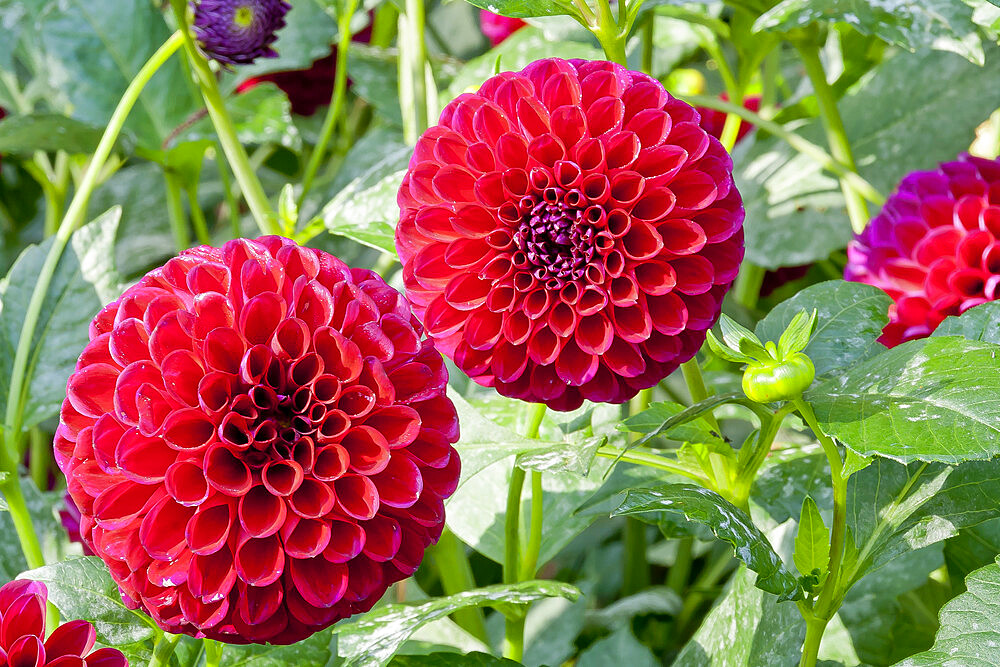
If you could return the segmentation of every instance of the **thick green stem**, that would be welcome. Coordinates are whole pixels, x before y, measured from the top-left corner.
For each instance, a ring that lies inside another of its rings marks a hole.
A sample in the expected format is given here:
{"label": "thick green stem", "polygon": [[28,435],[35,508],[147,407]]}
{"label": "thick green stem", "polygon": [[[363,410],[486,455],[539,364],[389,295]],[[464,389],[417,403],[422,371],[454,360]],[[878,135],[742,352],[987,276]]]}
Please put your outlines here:
{"label": "thick green stem", "polygon": [[787,403],[772,416],[768,420],[761,416],[760,432],[754,444],[754,449],[749,459],[737,475],[733,490],[733,494],[738,505],[745,504],[748,500],[751,488],[759,470],[769,454],[775,438],[786,416],[795,409],[795,404]]}
{"label": "thick green stem", "polygon": [[175,33],[149,59],[129,85],[115,110],[57,231],[37,278],[23,321],[11,369],[10,382],[3,425],[2,471],[8,474],[0,489],[7,500],[27,562],[33,568],[44,565],[40,545],[32,527],[17,479],[17,465],[14,457],[22,431],[24,406],[28,387],[27,367],[43,305],[61,257],[72,234],[83,221],[90,196],[128,116],[144,87],[163,64],[180,48],[182,41],[180,33]]}
{"label": "thick green stem", "polygon": [[[170,664],[170,661],[176,647],[182,636],[178,634],[163,633],[157,640],[154,647],[153,654],[148,664],[148,667],[164,667]],[[210,663],[206,662],[206,667],[210,667]],[[206,656],[207,654],[207,644],[206,646]]]}
{"label": "thick green stem", "polygon": [[32,428],[29,433],[30,451],[30,474],[37,487],[42,490],[48,488],[49,477],[52,470],[53,459],[52,442],[39,428]]}
{"label": "thick green stem", "polygon": [[600,43],[608,60],[627,67],[626,43],[628,35],[624,27],[619,25],[612,11],[608,0],[597,0],[598,10],[596,20],[596,26],[588,26]]}
{"label": "thick green stem", "polygon": [[766,271],[763,267],[745,261],[742,265],[733,290],[736,301],[748,310],[753,311],[757,306]]}
{"label": "thick green stem", "polygon": [[204,647],[206,659],[205,667],[218,667],[221,663],[224,647],[226,645],[218,641],[205,639],[204,642]]}
{"label": "thick green stem", "polygon": [[885,197],[872,185],[849,167],[836,159],[819,145],[815,144],[750,110],[712,96],[687,95],[682,98],[693,106],[709,108],[735,115],[786,142],[794,149],[818,162],[820,166],[846,181],[866,199],[873,204],[880,206],[885,202]]}
{"label": "thick green stem", "polygon": [[531,471],[531,490],[530,521],[527,545],[520,566],[520,580],[529,580],[534,578],[538,568],[538,563],[541,547],[543,520],[543,500],[542,473],[538,471]]}
{"label": "thick green stem", "polygon": [[[688,361],[681,364],[682,373],[689,390],[693,404],[706,399],[710,395],[707,389],[698,362],[697,355]],[[715,416],[710,412],[706,412],[702,417],[717,433],[722,433]]]}
{"label": "thick green stem", "polygon": [[[521,580],[520,549],[520,520],[521,496],[526,476],[525,470],[515,465],[512,472],[507,499],[505,521],[505,557],[503,565],[503,582],[509,584],[516,583]],[[507,616],[503,653],[504,657],[517,661],[523,657],[524,641],[524,625],[527,608],[523,608],[523,613],[513,617]],[[544,404],[536,404],[532,413],[525,436],[532,439],[537,437],[547,408]],[[541,513],[539,510],[537,527],[540,541],[541,521]],[[542,497],[540,492],[538,498]]]}
{"label": "thick green stem", "polygon": [[399,86],[400,104],[403,111],[404,139],[411,145],[415,144],[418,138],[429,126],[428,104],[429,100],[428,85],[428,66],[425,36],[425,11],[424,0],[405,0],[405,12],[399,17]]}
{"label": "thick green stem", "polygon": [[[626,517],[623,533],[624,556],[622,560],[623,564],[623,595],[629,595],[637,593],[648,586],[651,580],[650,571],[647,554],[646,524],[633,517]],[[653,387],[641,390],[630,402],[628,412],[632,416],[642,413],[649,408],[653,395]],[[634,442],[639,438],[640,434],[634,433],[631,438]]]}
{"label": "thick green stem", "polygon": [[336,126],[342,115],[346,99],[348,72],[348,58],[352,36],[350,28],[351,20],[357,8],[358,0],[347,0],[345,11],[338,18],[338,39],[334,88],[331,100],[318,141],[311,154],[304,173],[302,184],[302,191],[299,198],[299,208],[301,208],[310,189],[327,150]]}
{"label": "thick green stem", "polygon": [[183,204],[181,187],[176,176],[168,171],[164,172],[167,195],[166,203],[168,216],[177,251],[182,251],[190,247],[191,243],[187,219]]}
{"label": "thick green stem", "polygon": [[[856,173],[857,169],[844,125],[837,104],[835,94],[826,77],[826,73],[821,60],[819,47],[814,41],[808,39],[795,42],[808,77],[812,83],[819,105],[821,120],[824,126],[833,157],[851,171]],[[869,222],[870,216],[864,196],[846,179],[841,177],[841,185],[852,226],[856,233],[861,232]]]}
{"label": "thick green stem", "polygon": [[642,47],[642,71],[650,76],[654,76],[652,71],[653,67],[653,60],[655,44],[655,14],[650,13],[643,28]]}
{"label": "thick green stem", "polygon": [[800,665],[808,667],[815,665],[819,645],[826,625],[836,612],[840,602],[841,567],[843,562],[846,540],[846,495],[847,477],[843,475],[843,460],[835,443],[821,428],[811,406],[800,398],[793,401],[796,409],[819,440],[828,459],[833,487],[833,514],[830,543],[829,573],[813,608],[813,619],[807,619],[808,627],[806,640]]}
{"label": "thick green stem", "polygon": [[707,597],[708,589],[714,586],[725,575],[734,559],[729,548],[725,547],[714,560],[705,567],[691,585],[684,599],[684,603],[676,621],[676,635],[682,639],[686,636],[688,628],[697,610]]}
{"label": "thick green stem", "polygon": [[[429,550],[438,571],[445,594],[452,595],[476,588],[476,583],[466,553],[465,546],[450,530],[445,529],[436,545]],[[490,641],[486,630],[484,614],[481,608],[470,607],[458,610],[451,615],[457,624],[476,638],[488,645]]]}
{"label": "thick green stem", "polygon": [[193,184],[185,190],[188,199],[191,219],[198,242],[204,245],[211,245],[211,238],[205,216],[198,199],[197,186]]}
{"label": "thick green stem", "polygon": [[195,43],[190,33],[185,0],[170,0],[183,36],[185,52],[203,96],[209,116],[244,197],[262,234],[280,235],[282,231],[277,215],[270,203],[256,174],[251,166],[246,152],[237,135],[235,127],[229,114],[215,76],[207,60]]}
{"label": "thick green stem", "polygon": [[691,570],[693,558],[693,538],[689,537],[685,537],[677,540],[677,553],[674,563],[668,572],[667,581],[667,586],[679,595],[683,596],[684,591],[687,586]]}

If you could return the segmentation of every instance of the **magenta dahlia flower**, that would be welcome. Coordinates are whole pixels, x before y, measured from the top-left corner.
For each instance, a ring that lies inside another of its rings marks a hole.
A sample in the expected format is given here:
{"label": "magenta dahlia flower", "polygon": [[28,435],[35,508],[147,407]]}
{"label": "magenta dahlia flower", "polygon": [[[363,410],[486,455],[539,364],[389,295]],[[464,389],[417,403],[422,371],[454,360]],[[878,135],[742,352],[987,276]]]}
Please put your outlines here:
{"label": "magenta dahlia flower", "polygon": [[489,40],[494,47],[500,44],[516,31],[527,25],[522,19],[503,16],[486,10],[480,10],[480,26],[483,33]]}
{"label": "magenta dahlia flower", "polygon": [[444,526],[444,500],[456,489],[461,462],[452,446],[460,434],[455,408],[446,395],[447,371],[432,342],[424,339],[405,299],[370,270],[352,269],[330,255],[276,236],[187,250],[143,278],[95,317],[90,340],[69,380],[55,444],[56,457],[81,514],[81,537],[108,565],[127,602],[142,608],[165,630],[233,642],[293,643],[353,613],[369,610],[391,584],[412,574]]}
{"label": "magenta dahlia flower", "polygon": [[564,410],[577,408],[583,400],[620,403],[658,382],[695,354],[720,312],[722,298],[736,277],[743,254],[743,206],[732,179],[732,162],[720,143],[701,129],[696,109],[670,96],[656,80],[613,63],[547,59],[489,79],[477,93],[461,95],[446,107],[439,122],[420,138],[397,198],[402,212],[395,238],[409,300],[438,347],[475,381],[502,394]]}
{"label": "magenta dahlia flower", "polygon": [[879,213],[849,245],[845,279],[874,285],[884,290],[894,301],[889,312],[890,321],[883,331],[881,342],[890,347],[911,339],[927,336],[948,316],[957,315],[977,305],[1000,298],[1000,161],[962,155],[958,161],[941,164],[937,170],[913,172],[905,177]]}
{"label": "magenta dahlia flower", "polygon": [[127,667],[128,663],[123,654],[117,649],[107,648],[92,651],[96,640],[96,633],[92,624],[84,620],[70,621],[59,626],[46,638],[46,613],[47,591],[43,583],[27,580],[16,580],[0,587],[0,665],[12,667]]}
{"label": "magenta dahlia flower", "polygon": [[276,57],[277,53],[270,47],[277,39],[277,31],[285,26],[285,16],[292,6],[284,0],[198,0],[194,5],[193,29],[202,48],[211,58],[226,64],[248,64],[261,57]]}

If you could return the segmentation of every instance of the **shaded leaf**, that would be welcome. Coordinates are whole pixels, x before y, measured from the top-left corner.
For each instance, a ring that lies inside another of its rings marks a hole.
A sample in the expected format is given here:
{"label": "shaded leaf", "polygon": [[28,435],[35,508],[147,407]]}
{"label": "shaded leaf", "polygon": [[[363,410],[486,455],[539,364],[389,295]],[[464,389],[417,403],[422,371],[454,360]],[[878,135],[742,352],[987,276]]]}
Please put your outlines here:
{"label": "shaded leaf", "polygon": [[1000,302],[994,301],[982,304],[967,311],[960,316],[952,316],[945,319],[932,333],[931,337],[960,336],[973,340],[1000,344]]}
{"label": "shaded leaf", "polygon": [[456,667],[515,667],[521,663],[479,652],[464,654],[438,652],[425,655],[398,655],[390,662],[390,667],[439,667],[445,664]]}
{"label": "shaded leaf", "polygon": [[575,667],[604,667],[615,664],[626,665],[630,667],[655,667],[661,663],[648,648],[636,639],[630,628],[624,626],[612,634],[597,641],[580,654],[575,663]]}
{"label": "shaded leaf", "polygon": [[[49,152],[60,150],[73,154],[89,154],[94,152],[103,134],[103,129],[57,114],[34,114],[5,118],[0,124],[0,154],[13,155],[30,155],[39,150]],[[127,141],[119,140],[119,147],[126,151],[130,150]]]}
{"label": "shaded leaf", "polygon": [[830,545],[830,533],[820,514],[816,503],[810,496],[806,496],[803,502],[798,524],[795,540],[794,563],[801,575],[809,575],[817,571],[820,575],[827,571],[829,565]]}
{"label": "shaded leaf", "polygon": [[224,645],[221,667],[284,667],[288,665],[314,665],[320,667],[335,667],[341,664],[337,651],[337,632],[332,628],[318,632],[303,640],[290,645],[254,644],[244,646]]}
{"label": "shaded leaf", "polygon": [[475,6],[504,16],[520,18],[563,15],[570,13],[564,5],[553,0],[468,0],[469,3]]}
{"label": "shaded leaf", "polygon": [[622,505],[612,515],[631,515],[655,512],[682,512],[689,520],[699,522],[709,527],[717,537],[731,544],[734,548],[736,556],[758,574],[757,584],[761,589],[775,594],[782,600],[793,600],[801,596],[795,577],[787,570],[765,536],[746,514],[713,491],[689,484],[671,484],[652,489],[630,491]]}
{"label": "shaded leaf", "polygon": [[516,584],[490,586],[428,601],[415,605],[395,604],[376,609],[356,619],[338,626],[338,650],[345,660],[345,667],[360,665],[386,664],[401,645],[417,628],[429,622],[446,616],[457,610],[469,607],[516,605],[537,601],[549,597],[563,597],[576,600],[580,592],[572,585],[551,581],[529,581]]}
{"label": "shaded leaf", "polygon": [[670,402],[658,402],[652,404],[645,410],[626,419],[619,428],[626,431],[645,434],[657,432],[659,436],[682,442],[704,442],[721,441],[718,435],[713,432],[707,421],[701,416],[665,429],[664,424],[670,423],[675,417],[686,410],[687,406]]}

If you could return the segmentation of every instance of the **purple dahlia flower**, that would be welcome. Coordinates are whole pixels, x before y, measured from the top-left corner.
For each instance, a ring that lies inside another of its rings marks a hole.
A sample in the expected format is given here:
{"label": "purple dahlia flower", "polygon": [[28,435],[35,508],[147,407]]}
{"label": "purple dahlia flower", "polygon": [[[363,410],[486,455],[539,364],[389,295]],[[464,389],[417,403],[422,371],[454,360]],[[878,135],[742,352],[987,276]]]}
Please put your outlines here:
{"label": "purple dahlia flower", "polygon": [[284,0],[200,0],[194,7],[194,29],[201,46],[212,59],[229,64],[249,64],[259,57],[274,57],[278,54],[270,47],[277,39],[276,32],[285,25],[285,16],[292,6]]}

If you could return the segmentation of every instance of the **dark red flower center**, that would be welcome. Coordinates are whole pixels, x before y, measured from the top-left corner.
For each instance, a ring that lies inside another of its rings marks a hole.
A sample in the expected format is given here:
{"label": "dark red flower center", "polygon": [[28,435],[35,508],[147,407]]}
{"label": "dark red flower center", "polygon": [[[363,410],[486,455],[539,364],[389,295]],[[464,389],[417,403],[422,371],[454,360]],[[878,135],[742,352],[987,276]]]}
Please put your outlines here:
{"label": "dark red flower center", "polygon": [[514,255],[513,263],[516,268],[527,271],[539,281],[554,280],[550,287],[560,288],[564,282],[581,279],[588,263],[593,259],[595,252],[595,229],[585,217],[585,209],[581,204],[586,202],[583,195],[578,189],[566,190],[556,187],[548,187],[539,195],[526,195],[519,203],[519,208],[523,213],[522,221],[514,235],[514,243],[518,250]]}

